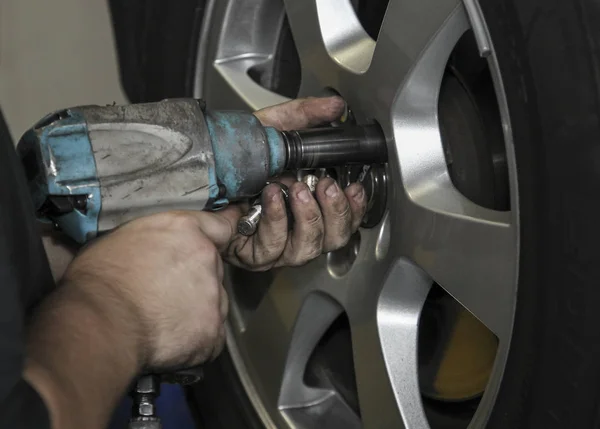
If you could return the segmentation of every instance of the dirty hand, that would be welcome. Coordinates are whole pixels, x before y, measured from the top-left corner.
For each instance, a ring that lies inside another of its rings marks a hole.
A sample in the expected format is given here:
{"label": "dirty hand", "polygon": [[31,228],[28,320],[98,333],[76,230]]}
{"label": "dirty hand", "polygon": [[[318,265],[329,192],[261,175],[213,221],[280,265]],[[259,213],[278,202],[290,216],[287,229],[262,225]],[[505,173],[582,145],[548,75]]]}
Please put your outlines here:
{"label": "dirty hand", "polygon": [[[294,220],[293,230],[289,231],[285,203],[279,186],[275,184],[267,185],[262,194],[263,213],[257,231],[253,236],[247,237],[236,233],[223,254],[227,262],[248,269],[259,271],[281,266],[299,266],[324,253],[343,247],[358,228],[366,210],[366,199],[363,187],[359,184],[353,184],[344,190],[331,178],[320,179],[313,197],[306,184],[290,178],[281,178],[281,182],[288,186],[290,207]],[[280,130],[303,129],[334,121],[342,115],[344,108],[344,101],[338,97],[299,99],[260,110],[254,113],[264,125],[275,127]],[[219,213],[231,223],[233,231],[237,231],[237,222],[244,213],[248,206],[234,205]]]}
{"label": "dirty hand", "polygon": [[140,345],[141,366],[158,370],[195,365],[215,357],[222,349],[225,336],[224,323],[228,308],[227,296],[222,286],[223,274],[223,263],[216,246],[224,246],[231,238],[230,225],[214,214],[199,212],[169,212],[138,219],[119,228],[106,236],[95,241],[75,258],[68,268],[62,280],[64,288],[76,288],[105,312],[113,323],[122,323],[124,328],[117,325],[116,329],[132,330],[132,342]]}

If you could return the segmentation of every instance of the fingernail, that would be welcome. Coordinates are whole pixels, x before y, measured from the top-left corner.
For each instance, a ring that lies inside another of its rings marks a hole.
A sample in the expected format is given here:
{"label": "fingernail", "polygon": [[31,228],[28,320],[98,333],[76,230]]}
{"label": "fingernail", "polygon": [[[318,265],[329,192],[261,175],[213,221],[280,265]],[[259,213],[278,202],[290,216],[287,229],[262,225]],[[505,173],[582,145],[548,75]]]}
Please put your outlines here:
{"label": "fingernail", "polygon": [[335,182],[329,186],[326,190],[325,193],[329,198],[333,198],[337,196],[339,191],[338,184]]}
{"label": "fingernail", "polygon": [[305,189],[304,189],[297,193],[297,195],[298,199],[302,202],[304,203],[308,203],[310,200],[310,196],[307,190]]}
{"label": "fingernail", "polygon": [[352,198],[356,198],[360,192],[361,193],[363,191],[363,187],[359,185],[353,184],[351,186],[350,184],[346,190],[347,195]]}
{"label": "fingernail", "polygon": [[353,199],[357,202],[361,203],[364,197],[364,190],[361,188],[357,194],[353,196]]}

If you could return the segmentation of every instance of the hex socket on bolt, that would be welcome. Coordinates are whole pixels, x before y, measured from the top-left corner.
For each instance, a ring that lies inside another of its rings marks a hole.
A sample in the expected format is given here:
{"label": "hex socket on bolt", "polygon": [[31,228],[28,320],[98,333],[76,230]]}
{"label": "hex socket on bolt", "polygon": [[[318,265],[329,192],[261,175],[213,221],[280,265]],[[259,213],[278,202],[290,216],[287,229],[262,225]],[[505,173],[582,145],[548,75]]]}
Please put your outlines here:
{"label": "hex socket on bolt", "polygon": [[315,193],[317,185],[320,179],[316,176],[311,174],[307,174],[309,175],[304,176],[302,180],[308,187],[311,193]]}

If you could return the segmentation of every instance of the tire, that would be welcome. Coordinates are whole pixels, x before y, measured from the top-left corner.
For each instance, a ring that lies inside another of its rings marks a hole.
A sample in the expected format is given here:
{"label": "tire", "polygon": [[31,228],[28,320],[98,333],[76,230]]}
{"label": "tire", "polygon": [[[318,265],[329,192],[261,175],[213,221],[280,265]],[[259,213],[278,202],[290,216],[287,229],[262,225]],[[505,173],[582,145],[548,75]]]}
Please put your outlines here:
{"label": "tire", "polygon": [[175,3],[163,0],[109,0],[110,9],[117,48],[121,82],[127,98],[133,103],[157,101],[167,98],[191,96],[193,91],[196,55],[198,37],[205,7],[205,0],[180,0]]}
{"label": "tire", "polygon": [[560,1],[530,0],[486,1],[480,3],[489,23],[510,105],[518,169],[521,212],[521,248],[519,296],[510,354],[499,395],[489,424],[489,428],[594,428],[600,426],[600,314],[597,310],[600,303],[600,270],[596,240],[600,235],[600,227],[587,207],[600,190],[600,170],[595,162],[600,136],[599,72],[600,4],[586,0]]}
{"label": "tire", "polygon": [[199,427],[205,429],[246,428],[251,429],[260,429],[264,427],[246,394],[231,360],[229,353],[226,349],[216,360],[205,367],[205,377],[202,382],[188,389],[189,403]]}
{"label": "tire", "polygon": [[[497,56],[508,103],[514,141],[519,184],[520,230],[519,292],[509,355],[498,395],[486,427],[493,429],[544,428],[600,428],[600,267],[597,248],[600,226],[592,209],[587,208],[591,200],[600,194],[600,168],[598,163],[600,136],[600,4],[590,0],[481,0],[480,4]],[[136,22],[133,28],[123,34],[127,12],[112,1],[124,85],[132,101],[145,101],[177,95],[193,96],[190,80],[194,73],[194,40],[198,36],[200,17],[186,12],[193,2],[163,3],[162,13],[149,14],[143,24]],[[187,392],[203,429],[263,427],[237,376],[229,355],[226,351],[218,360],[207,366],[206,381]],[[175,43],[176,49],[166,49],[172,41],[156,42],[161,33],[172,34],[185,43]],[[154,49],[156,43],[164,49]]]}

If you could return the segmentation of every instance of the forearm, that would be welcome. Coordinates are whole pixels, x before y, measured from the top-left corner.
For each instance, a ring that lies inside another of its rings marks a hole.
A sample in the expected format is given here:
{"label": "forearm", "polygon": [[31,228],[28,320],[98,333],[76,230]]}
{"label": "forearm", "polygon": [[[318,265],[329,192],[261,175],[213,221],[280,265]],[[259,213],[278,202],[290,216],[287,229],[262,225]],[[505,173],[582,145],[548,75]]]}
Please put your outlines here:
{"label": "forearm", "polygon": [[96,285],[98,291],[105,295],[98,299],[91,293],[95,285],[84,287],[71,283],[62,286],[42,304],[36,313],[28,332],[28,347],[24,377],[40,394],[46,403],[54,428],[104,428],[117,402],[126,390],[129,383],[138,371],[141,358],[138,354],[139,335],[132,330],[131,316],[115,296],[110,296],[110,289],[102,285]]}

